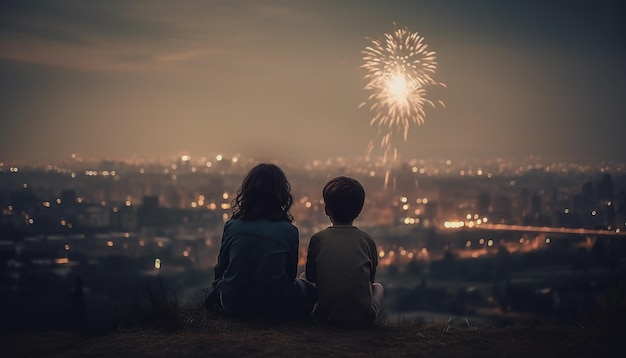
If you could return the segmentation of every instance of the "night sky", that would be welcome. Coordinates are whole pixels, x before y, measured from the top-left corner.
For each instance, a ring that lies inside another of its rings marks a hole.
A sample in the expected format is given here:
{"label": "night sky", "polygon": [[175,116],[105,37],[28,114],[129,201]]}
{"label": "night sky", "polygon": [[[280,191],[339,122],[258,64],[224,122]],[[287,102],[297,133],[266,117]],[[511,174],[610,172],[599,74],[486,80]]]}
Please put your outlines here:
{"label": "night sky", "polygon": [[73,153],[92,159],[154,158],[183,154],[202,156],[220,153],[278,159],[303,160],[363,156],[376,131],[369,123],[372,113],[358,105],[367,98],[361,52],[374,39],[394,30],[394,23],[422,35],[437,56],[439,68],[435,78],[448,86],[432,94],[446,103],[446,108],[427,109],[425,123],[410,129],[407,142],[400,145],[400,158],[444,158],[461,159],[537,155],[569,159],[626,160],[626,24],[626,12],[620,1],[535,1],[435,1],[383,0],[198,1],[121,0],[107,1],[0,1],[0,161],[42,161],[66,159]]}

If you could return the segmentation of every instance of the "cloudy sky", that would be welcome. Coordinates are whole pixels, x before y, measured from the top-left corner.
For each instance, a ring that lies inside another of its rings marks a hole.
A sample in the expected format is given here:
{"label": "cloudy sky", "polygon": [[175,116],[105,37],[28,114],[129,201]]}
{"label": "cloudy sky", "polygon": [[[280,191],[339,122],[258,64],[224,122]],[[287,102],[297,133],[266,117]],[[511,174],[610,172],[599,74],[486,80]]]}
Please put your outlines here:
{"label": "cloudy sky", "polygon": [[419,33],[437,54],[438,68],[435,78],[448,86],[433,93],[446,104],[446,108],[427,109],[425,124],[411,127],[407,141],[399,144],[401,158],[486,158],[533,155],[626,160],[626,26],[621,23],[626,16],[620,1],[560,0],[487,1],[333,0],[206,0],[170,1],[160,0],[58,1],[0,0],[0,160],[46,161],[67,158],[74,152],[86,158],[161,157],[182,154],[201,156],[217,153],[249,155],[264,158],[307,160],[364,155],[377,130],[369,125],[372,113],[358,106],[366,97],[362,52],[371,42],[394,30],[394,23]]}

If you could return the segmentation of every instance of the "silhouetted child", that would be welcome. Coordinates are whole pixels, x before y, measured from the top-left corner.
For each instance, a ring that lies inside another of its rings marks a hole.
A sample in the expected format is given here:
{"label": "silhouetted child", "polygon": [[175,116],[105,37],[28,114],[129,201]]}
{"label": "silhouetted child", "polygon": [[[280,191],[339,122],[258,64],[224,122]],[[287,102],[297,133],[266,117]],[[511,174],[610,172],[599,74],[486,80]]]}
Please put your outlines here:
{"label": "silhouetted child", "polygon": [[208,309],[222,309],[228,314],[239,316],[260,316],[272,318],[294,318],[309,317],[315,298],[315,289],[310,283],[296,277],[299,252],[299,235],[297,227],[293,225],[290,210],[293,201],[290,185],[283,171],[275,165],[262,163],[256,166],[247,174],[238,190],[233,206],[233,216],[225,223],[218,257],[214,272],[213,290],[204,303]]}
{"label": "silhouetted child", "polygon": [[365,192],[361,184],[356,179],[340,176],[329,181],[323,189],[323,195],[325,210],[333,225],[313,235],[309,243],[305,274],[307,280],[316,284],[318,299],[312,314],[315,321],[334,326],[364,326],[374,323],[379,312],[384,290],[382,284],[374,282],[378,263],[377,248],[374,240],[369,234],[353,225],[353,221],[359,216],[364,204]]}

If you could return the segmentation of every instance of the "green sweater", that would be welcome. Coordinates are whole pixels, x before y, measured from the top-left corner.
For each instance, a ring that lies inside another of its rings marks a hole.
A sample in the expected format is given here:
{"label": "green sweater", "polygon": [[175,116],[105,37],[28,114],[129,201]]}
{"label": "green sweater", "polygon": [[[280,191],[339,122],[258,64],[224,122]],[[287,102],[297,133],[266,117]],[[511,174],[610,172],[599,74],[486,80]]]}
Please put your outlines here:
{"label": "green sweater", "polygon": [[225,223],[217,265],[215,266],[213,288],[219,290],[224,308],[227,312],[238,315],[284,315],[297,304],[297,292],[295,281],[297,270],[299,239],[298,229],[288,221],[249,220],[231,219]]}

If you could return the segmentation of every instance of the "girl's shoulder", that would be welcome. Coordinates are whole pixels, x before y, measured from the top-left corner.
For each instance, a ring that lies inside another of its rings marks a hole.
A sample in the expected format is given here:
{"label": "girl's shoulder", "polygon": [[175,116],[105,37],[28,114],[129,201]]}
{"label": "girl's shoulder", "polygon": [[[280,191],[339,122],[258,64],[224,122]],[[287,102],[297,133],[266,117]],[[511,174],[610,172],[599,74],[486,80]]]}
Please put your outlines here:
{"label": "girl's shoulder", "polygon": [[244,229],[249,230],[249,229],[262,231],[269,230],[279,230],[296,231],[297,233],[297,228],[294,224],[287,220],[269,220],[263,219],[247,220],[243,220],[239,218],[229,219],[225,224],[225,228],[233,230],[240,229]]}
{"label": "girl's shoulder", "polygon": [[278,230],[297,231],[297,227],[294,224],[287,220],[267,220],[263,219],[261,220],[255,220],[256,224],[260,226],[260,227],[264,227],[270,229]]}

